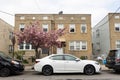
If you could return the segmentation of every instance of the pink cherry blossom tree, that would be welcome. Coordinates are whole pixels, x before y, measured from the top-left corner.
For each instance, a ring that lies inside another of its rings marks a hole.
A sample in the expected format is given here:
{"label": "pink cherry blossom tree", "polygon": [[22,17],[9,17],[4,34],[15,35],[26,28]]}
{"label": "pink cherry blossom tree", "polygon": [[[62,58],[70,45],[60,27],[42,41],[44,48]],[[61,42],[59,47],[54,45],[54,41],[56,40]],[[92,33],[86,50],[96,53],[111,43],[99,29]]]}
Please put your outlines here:
{"label": "pink cherry blossom tree", "polygon": [[40,48],[45,47],[49,49],[50,47],[54,46],[61,47],[61,42],[57,40],[58,38],[64,34],[64,30],[66,29],[52,30],[48,31],[50,32],[44,32],[41,27],[40,27],[38,22],[34,23],[33,23],[28,26],[27,25],[23,31],[15,32],[15,36],[16,34],[18,44],[25,43],[23,42],[31,44],[34,48],[36,53],[36,59],[41,57],[39,55],[41,54],[38,52],[38,48]]}

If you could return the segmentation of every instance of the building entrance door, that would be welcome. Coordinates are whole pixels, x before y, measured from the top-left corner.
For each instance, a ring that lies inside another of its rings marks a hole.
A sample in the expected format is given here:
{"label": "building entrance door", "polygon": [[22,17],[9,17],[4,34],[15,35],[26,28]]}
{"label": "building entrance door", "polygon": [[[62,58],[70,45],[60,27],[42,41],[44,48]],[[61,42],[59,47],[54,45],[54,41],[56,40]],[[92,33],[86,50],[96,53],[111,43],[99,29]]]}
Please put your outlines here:
{"label": "building entrance door", "polygon": [[63,48],[57,48],[57,54],[63,54]]}

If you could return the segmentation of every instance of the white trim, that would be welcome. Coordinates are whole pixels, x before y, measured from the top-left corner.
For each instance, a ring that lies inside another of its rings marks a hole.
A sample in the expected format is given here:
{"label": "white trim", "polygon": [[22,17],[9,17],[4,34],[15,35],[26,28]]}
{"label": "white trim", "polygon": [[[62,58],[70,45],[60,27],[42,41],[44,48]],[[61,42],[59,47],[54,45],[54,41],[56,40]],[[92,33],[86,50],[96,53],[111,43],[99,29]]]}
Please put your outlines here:
{"label": "white trim", "polygon": [[[80,25],[81,33],[88,33],[87,32],[87,25],[86,24],[82,24]],[[85,27],[85,32],[82,30],[82,27]]]}
{"label": "white trim", "polygon": [[[69,51],[70,49],[72,51],[73,50],[74,51],[86,51],[87,50],[87,41],[74,41],[69,41]],[[86,47],[86,49],[82,49],[83,47],[84,45]],[[71,49],[72,45],[74,49]],[[86,43],[84,44],[83,42],[84,42]],[[79,43],[79,45],[76,44]],[[77,48],[78,46],[79,50]]]}
{"label": "white trim", "polygon": [[42,24],[42,28],[44,32],[44,29],[47,29],[46,33],[47,32],[49,31],[48,24]]}
{"label": "white trim", "polygon": [[[69,28],[69,33],[75,33],[76,31],[76,29],[75,24],[69,24]],[[74,32],[71,32],[70,30],[73,29],[74,29]]]}

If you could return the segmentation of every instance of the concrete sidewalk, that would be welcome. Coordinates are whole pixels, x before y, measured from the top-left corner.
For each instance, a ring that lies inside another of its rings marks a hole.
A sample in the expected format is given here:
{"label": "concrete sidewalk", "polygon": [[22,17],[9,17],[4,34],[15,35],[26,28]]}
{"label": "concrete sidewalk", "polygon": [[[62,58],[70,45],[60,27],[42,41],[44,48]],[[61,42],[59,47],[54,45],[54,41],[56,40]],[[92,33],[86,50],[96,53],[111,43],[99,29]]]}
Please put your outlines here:
{"label": "concrete sidewalk", "polygon": [[110,70],[106,67],[104,66],[106,65],[101,65],[101,69],[104,71],[105,70]]}
{"label": "concrete sidewalk", "polygon": [[[33,66],[25,66],[25,71],[34,71],[34,70],[33,68],[32,70]],[[105,65],[101,65],[101,69],[104,70],[102,71],[109,70],[106,66],[105,68]]]}

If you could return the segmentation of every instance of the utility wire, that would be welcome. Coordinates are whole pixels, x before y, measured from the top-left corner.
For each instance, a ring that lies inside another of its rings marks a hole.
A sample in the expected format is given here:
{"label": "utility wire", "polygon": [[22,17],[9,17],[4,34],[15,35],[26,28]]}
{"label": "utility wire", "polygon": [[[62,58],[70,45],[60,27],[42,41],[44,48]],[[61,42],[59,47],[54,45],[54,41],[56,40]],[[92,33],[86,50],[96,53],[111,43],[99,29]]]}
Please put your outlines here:
{"label": "utility wire", "polygon": [[38,0],[35,0],[36,8],[37,6],[38,10],[41,10],[37,1]]}
{"label": "utility wire", "polygon": [[0,12],[11,16],[15,16],[14,15],[7,12],[1,11],[0,9]]}
{"label": "utility wire", "polygon": [[[112,19],[113,16],[115,15],[115,13],[117,13],[120,10],[120,5],[117,9],[110,17],[107,21],[99,26],[96,27],[99,27],[99,28],[101,27],[107,23]],[[106,16],[98,24],[103,20]],[[95,26],[96,26],[96,25]]]}

